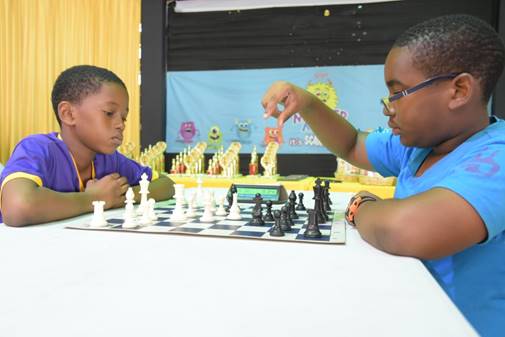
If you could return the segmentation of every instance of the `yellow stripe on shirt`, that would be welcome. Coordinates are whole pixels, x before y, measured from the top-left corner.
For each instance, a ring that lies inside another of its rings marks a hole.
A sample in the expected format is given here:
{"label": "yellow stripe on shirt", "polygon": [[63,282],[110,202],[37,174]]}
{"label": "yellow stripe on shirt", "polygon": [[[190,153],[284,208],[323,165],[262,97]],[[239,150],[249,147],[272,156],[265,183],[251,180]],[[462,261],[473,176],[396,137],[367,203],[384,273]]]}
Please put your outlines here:
{"label": "yellow stripe on shirt", "polygon": [[3,181],[1,186],[0,187],[0,210],[1,208],[1,199],[3,188],[7,182],[19,178],[23,178],[28,179],[35,182],[39,187],[43,187],[42,179],[38,176],[30,174],[23,172],[16,172],[9,174]]}

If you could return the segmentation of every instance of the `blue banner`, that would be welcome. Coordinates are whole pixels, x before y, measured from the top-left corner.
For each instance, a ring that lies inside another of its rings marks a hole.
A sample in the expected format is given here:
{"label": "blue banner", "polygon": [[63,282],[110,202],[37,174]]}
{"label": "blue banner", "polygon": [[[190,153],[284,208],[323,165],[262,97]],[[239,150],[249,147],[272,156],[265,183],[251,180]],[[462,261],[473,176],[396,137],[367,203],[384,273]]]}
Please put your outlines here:
{"label": "blue banner", "polygon": [[287,122],[282,130],[276,129],[276,119],[263,119],[262,97],[271,84],[277,80],[285,80],[307,89],[324,101],[331,109],[345,117],[356,127],[363,130],[386,127],[387,119],[382,113],[380,98],[388,94],[384,82],[382,65],[369,65],[367,66],[340,66],[309,68],[293,68],[213,71],[180,71],[167,73],[167,119],[166,132],[167,152],[178,152],[201,141],[208,142],[207,154],[214,152],[222,146],[226,149],[231,141],[238,141],[242,143],[241,153],[250,153],[254,144],[260,154],[269,141],[274,140],[281,142],[279,153],[330,153],[320,143],[311,130],[299,115],[294,116]]}

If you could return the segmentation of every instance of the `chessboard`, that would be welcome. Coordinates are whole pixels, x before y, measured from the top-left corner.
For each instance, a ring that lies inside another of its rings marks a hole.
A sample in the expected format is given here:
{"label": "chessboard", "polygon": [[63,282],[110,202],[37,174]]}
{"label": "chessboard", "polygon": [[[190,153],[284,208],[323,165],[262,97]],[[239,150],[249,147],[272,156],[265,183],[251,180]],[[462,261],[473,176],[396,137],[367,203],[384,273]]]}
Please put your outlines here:
{"label": "chessboard", "polygon": [[196,216],[184,222],[170,222],[170,216],[176,206],[165,203],[156,204],[155,211],[158,219],[149,225],[132,228],[122,228],[123,219],[119,216],[105,217],[107,225],[103,227],[97,227],[91,226],[87,223],[74,224],[66,226],[66,228],[84,230],[162,234],[187,235],[232,238],[268,240],[291,242],[296,242],[326,244],[344,244],[346,240],[346,233],[343,212],[327,212],[331,220],[319,226],[322,236],[318,238],[306,238],[303,234],[307,226],[308,218],[306,211],[296,211],[300,219],[293,220],[294,224],[291,230],[281,237],[270,236],[270,230],[275,222],[266,222],[262,226],[252,224],[252,214],[253,206],[246,204],[240,204],[242,220],[230,220],[225,217],[216,216],[213,222],[203,222],[199,220],[203,213],[203,206],[195,209]]}

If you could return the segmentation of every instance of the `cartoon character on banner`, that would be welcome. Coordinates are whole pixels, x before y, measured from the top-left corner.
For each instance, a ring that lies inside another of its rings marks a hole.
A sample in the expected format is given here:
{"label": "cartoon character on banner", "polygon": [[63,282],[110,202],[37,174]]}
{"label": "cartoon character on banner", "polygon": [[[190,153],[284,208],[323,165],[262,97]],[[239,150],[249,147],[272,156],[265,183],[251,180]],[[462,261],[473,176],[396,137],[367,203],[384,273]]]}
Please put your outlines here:
{"label": "cartoon character on banner", "polygon": [[282,144],[283,142],[282,129],[275,127],[266,127],[264,130],[264,138],[263,145],[267,146],[266,145],[271,142],[277,142],[278,144]]}
{"label": "cartoon character on banner", "polygon": [[232,126],[231,130],[234,134],[234,138],[231,140],[236,141],[238,141],[245,144],[251,143],[251,138],[252,130],[256,126],[253,124],[251,119],[237,119],[236,117],[234,125]]}
{"label": "cartoon character on banner", "polygon": [[333,85],[331,80],[327,79],[324,81],[321,79],[328,76],[324,73],[319,73],[314,76],[319,79],[318,82],[313,83],[310,80],[305,90],[310,92],[320,99],[324,103],[330,108],[338,113],[347,120],[349,116],[347,111],[337,108],[339,102],[339,98]]}
{"label": "cartoon character on banner", "polygon": [[207,144],[209,149],[213,149],[216,150],[220,148],[222,144],[223,139],[223,135],[221,130],[219,126],[217,125],[213,125],[209,130],[208,135],[208,139]]}
{"label": "cartoon character on banner", "polygon": [[178,142],[182,142],[185,144],[190,144],[194,142],[197,135],[199,135],[199,131],[196,127],[194,122],[192,121],[186,121],[181,123],[177,137],[176,141]]}

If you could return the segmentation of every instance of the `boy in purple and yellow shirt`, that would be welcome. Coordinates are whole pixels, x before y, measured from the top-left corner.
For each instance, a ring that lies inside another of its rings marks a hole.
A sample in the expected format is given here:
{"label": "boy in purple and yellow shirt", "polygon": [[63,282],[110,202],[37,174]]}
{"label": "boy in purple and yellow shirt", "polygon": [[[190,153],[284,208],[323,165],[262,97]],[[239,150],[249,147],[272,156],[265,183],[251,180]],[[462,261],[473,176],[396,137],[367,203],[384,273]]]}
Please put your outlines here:
{"label": "boy in purple and yellow shirt", "polygon": [[104,200],[106,208],[123,207],[127,188],[134,185],[134,191],[138,192],[138,183],[142,174],[146,173],[151,181],[150,188],[150,196],[157,200],[167,199],[173,195],[173,182],[165,176],[160,177],[149,169],[115,151],[122,141],[128,109],[128,94],[124,83],[113,73],[103,68],[83,65],[67,69],[58,77],[53,88],[52,97],[53,107],[62,132],[27,136],[15,148],[0,177],[0,221],[12,226],[20,226],[51,221],[74,216],[91,211],[93,200]]}

